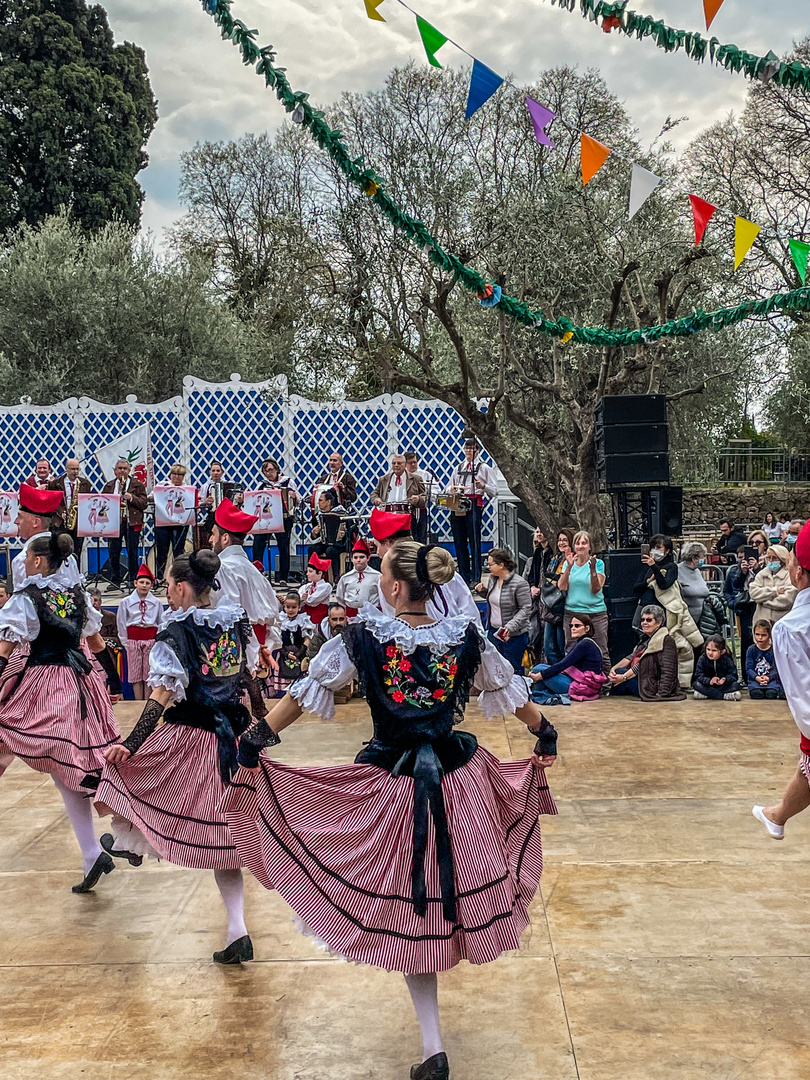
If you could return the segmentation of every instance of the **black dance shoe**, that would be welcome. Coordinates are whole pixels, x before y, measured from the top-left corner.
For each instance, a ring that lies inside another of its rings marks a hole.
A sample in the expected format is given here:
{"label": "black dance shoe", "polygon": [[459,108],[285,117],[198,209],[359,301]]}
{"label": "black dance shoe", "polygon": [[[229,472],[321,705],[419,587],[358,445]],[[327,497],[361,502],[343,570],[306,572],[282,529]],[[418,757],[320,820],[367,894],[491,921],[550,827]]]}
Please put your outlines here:
{"label": "black dance shoe", "polygon": [[139,867],[143,861],[143,856],[123,849],[114,849],[114,836],[109,833],[104,833],[100,838],[99,842],[101,846],[108,854],[114,858],[121,858],[125,859],[133,866]]}
{"label": "black dance shoe", "polygon": [[412,1066],[410,1072],[410,1080],[449,1080],[449,1064],[446,1054],[443,1052],[432,1056],[428,1059],[420,1064]]}
{"label": "black dance shoe", "polygon": [[108,874],[115,869],[115,863],[108,853],[102,852],[97,858],[90,870],[86,875],[81,883],[73,886],[71,892],[80,894],[92,891],[95,886],[103,875]]}
{"label": "black dance shoe", "polygon": [[213,962],[223,965],[234,965],[253,960],[254,956],[252,943],[250,937],[246,935],[235,940],[223,950],[214,952],[213,957]]}

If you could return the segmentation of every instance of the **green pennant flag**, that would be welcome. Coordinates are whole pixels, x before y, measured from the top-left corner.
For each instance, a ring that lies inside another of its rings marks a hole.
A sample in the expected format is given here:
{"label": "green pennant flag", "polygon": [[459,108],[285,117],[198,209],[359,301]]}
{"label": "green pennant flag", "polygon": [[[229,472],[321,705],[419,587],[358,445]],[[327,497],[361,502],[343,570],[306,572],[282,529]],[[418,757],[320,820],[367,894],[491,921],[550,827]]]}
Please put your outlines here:
{"label": "green pennant flag", "polygon": [[438,68],[443,67],[436,58],[435,53],[448,41],[447,37],[440,32],[420,16],[416,15],[417,26],[430,64]]}
{"label": "green pennant flag", "polygon": [[803,284],[806,284],[808,257],[810,253],[810,245],[801,241],[790,239],[789,244],[790,253]]}

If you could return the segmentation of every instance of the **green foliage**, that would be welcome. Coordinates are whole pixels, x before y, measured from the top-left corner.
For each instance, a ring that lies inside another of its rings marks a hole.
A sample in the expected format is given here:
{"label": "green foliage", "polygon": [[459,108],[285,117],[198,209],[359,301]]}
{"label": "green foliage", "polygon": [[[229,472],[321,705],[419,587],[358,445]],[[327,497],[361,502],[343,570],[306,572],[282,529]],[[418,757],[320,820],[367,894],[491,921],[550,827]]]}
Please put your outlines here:
{"label": "green foliage", "polygon": [[139,223],[143,192],[134,177],[149,161],[143,149],[157,119],[157,106],[150,87],[143,50],[132,44],[115,45],[104,9],[98,5],[88,7],[84,0],[0,0],[0,234],[20,223],[34,224],[65,207],[86,229],[96,229],[115,217],[134,225]]}

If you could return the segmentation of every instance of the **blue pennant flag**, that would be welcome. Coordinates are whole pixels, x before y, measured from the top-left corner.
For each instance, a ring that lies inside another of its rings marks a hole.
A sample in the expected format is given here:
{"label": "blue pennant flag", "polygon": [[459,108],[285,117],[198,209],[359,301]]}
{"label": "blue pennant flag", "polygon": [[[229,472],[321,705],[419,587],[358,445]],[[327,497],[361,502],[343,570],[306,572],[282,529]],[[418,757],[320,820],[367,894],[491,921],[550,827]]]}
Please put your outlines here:
{"label": "blue pennant flag", "polygon": [[469,119],[498,89],[505,80],[476,59],[473,64],[468,98],[465,115],[465,119]]}

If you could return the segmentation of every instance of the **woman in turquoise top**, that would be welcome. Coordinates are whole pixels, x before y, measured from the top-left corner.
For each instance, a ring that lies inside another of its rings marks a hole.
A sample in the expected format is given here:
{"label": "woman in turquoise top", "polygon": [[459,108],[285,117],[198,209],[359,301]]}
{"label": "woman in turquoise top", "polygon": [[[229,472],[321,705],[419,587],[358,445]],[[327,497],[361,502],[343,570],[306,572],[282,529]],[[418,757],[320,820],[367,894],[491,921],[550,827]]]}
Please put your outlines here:
{"label": "woman in turquoise top", "polygon": [[593,638],[603,655],[603,670],[606,674],[610,668],[608,649],[608,614],[603,592],[605,580],[605,569],[603,561],[595,557],[590,534],[581,530],[574,537],[573,550],[567,551],[565,567],[558,581],[559,590],[566,593],[566,602],[564,620],[566,651],[570,651],[573,641],[570,630],[572,618],[584,614],[589,615],[593,626]]}

